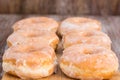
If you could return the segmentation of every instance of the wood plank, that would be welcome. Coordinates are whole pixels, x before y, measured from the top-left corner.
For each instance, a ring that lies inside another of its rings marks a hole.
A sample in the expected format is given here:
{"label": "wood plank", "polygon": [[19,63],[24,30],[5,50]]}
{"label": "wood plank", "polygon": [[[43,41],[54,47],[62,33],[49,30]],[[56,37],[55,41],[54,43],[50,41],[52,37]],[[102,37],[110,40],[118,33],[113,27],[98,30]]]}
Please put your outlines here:
{"label": "wood plank", "polygon": [[[12,32],[12,28],[11,27],[13,24],[14,23],[22,17],[15,15],[8,15],[10,16],[6,15],[0,15],[0,51],[3,51],[2,50],[2,49],[6,41],[6,39]],[[1,55],[1,52],[0,53]]]}
{"label": "wood plank", "polygon": [[20,13],[25,14],[50,14],[67,15],[78,15],[82,14],[86,15],[90,14],[89,15],[93,14],[91,15],[120,15],[120,0],[51,0],[53,1],[49,0],[33,0],[35,1],[31,0],[0,0],[0,13],[17,13],[22,14]]}
{"label": "wood plank", "polygon": [[[120,46],[120,42],[119,37],[120,39],[120,35],[119,32],[120,34],[120,29],[119,24],[120,26],[119,20],[120,22],[120,16],[114,17],[109,17],[93,16],[84,16],[87,17],[99,20],[102,24],[103,30],[106,34],[108,34],[112,41],[113,41],[112,46],[112,50],[115,51],[117,56],[118,56],[119,60],[120,63],[120,48],[119,50]],[[76,80],[74,79],[69,78],[62,73],[58,65],[58,69],[57,73],[45,78],[39,79],[36,80]],[[16,77],[9,75],[5,73],[2,78],[2,80],[23,80]],[[56,19],[54,20],[60,21],[68,17],[69,17],[71,16],[66,16],[50,15],[42,15],[45,16],[50,17]],[[110,80],[120,80],[120,73],[116,73]],[[59,47],[56,51],[56,52],[58,59],[59,59],[62,54],[61,48]],[[40,16],[38,15],[25,15],[21,17],[24,18],[35,16]],[[9,22],[10,19],[6,18],[8,19],[8,22],[6,26],[10,23],[13,24],[15,22],[14,21]],[[7,23],[3,21],[2,25],[3,23],[4,25]],[[12,23],[10,22],[14,22],[13,23]]]}
{"label": "wood plank", "polygon": [[21,4],[21,0],[0,0],[0,13],[20,13],[21,11],[21,6],[20,8]]}
{"label": "wood plank", "polygon": [[[111,35],[109,35],[112,39],[112,48],[113,50],[116,54],[119,60],[119,65],[120,63],[120,17],[115,17],[117,18],[112,17],[108,17],[108,23],[111,25],[108,27],[111,27],[111,31],[108,33]],[[120,70],[120,67],[119,68]]]}

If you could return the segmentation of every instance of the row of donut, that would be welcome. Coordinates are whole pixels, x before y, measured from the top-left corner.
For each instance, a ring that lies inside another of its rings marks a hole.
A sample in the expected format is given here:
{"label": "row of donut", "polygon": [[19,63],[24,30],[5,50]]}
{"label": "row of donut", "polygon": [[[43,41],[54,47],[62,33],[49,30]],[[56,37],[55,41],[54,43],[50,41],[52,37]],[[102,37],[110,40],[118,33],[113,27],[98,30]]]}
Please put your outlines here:
{"label": "row of donut", "polygon": [[84,18],[75,17],[71,18],[68,18],[64,20],[61,24],[59,28],[59,34],[63,35],[62,36],[62,42],[64,49],[62,57],[61,55],[60,64],[59,62],[60,67],[65,74],[70,77],[73,78],[85,80],[95,80],[110,79],[114,73],[116,73],[118,70],[119,65],[118,60],[115,54],[111,49],[111,42],[110,38],[106,34],[101,31],[101,23],[98,21],[92,19]]}
{"label": "row of donut", "polygon": [[3,56],[3,70],[6,72],[24,79],[27,78],[34,78],[32,79],[38,78],[45,77],[50,75],[55,71],[56,61],[57,60],[55,52],[56,45],[59,43],[59,39],[55,33],[58,28],[58,32],[62,37],[62,42],[64,49],[63,54],[60,59],[59,64],[62,71],[68,76],[73,78],[82,79],[99,79],[107,79],[111,77],[118,69],[119,63],[118,65],[118,60],[115,54],[111,49],[111,41],[110,39],[105,33],[101,32],[101,27],[100,22],[97,21],[92,19],[75,17],[66,19],[65,20],[61,22],[60,27],[58,24],[55,20],[49,18],[43,17],[35,17],[37,18],[32,18],[24,19],[19,21],[13,25],[14,32],[8,37],[7,42],[7,43],[9,47],[5,52]]}
{"label": "row of donut", "polygon": [[34,18],[29,18],[21,20],[15,23],[12,28],[13,28],[14,32],[8,37],[7,42],[8,47],[9,47],[5,52],[3,56],[3,62],[2,67],[3,65],[3,70],[8,73],[19,77],[23,79],[33,79],[45,77],[51,75],[55,71],[57,63],[57,58],[55,53],[55,49],[58,43],[59,43],[59,39],[56,33],[58,27],[58,23],[54,20],[50,18],[44,17],[32,17]]}

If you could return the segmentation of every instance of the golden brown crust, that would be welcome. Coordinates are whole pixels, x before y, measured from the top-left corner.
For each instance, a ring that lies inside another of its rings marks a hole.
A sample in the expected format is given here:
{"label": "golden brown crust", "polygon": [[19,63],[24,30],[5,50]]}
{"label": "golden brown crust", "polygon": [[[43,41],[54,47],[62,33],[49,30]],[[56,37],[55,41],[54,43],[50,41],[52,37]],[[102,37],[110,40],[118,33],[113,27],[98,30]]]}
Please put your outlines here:
{"label": "golden brown crust", "polygon": [[93,19],[78,17],[71,17],[73,18],[68,18],[63,21],[62,22],[59,28],[59,30],[58,30],[61,35],[63,35],[69,32],[72,32],[82,30],[101,30],[101,23],[98,21]]}
{"label": "golden brown crust", "polygon": [[[6,50],[4,55],[3,56],[3,69],[4,71],[12,74],[22,78],[24,79],[25,78],[39,78],[44,77],[50,75],[54,72],[56,64],[55,61],[56,63],[56,56],[54,51],[50,46],[44,45],[37,46],[32,44],[27,44],[29,45],[15,45]],[[26,72],[23,71],[25,68]],[[32,75],[33,76],[28,76],[28,75]]]}
{"label": "golden brown crust", "polygon": [[113,74],[115,72],[118,70],[118,66],[119,66],[117,57],[116,57],[115,53],[112,52],[112,51],[102,47],[96,45],[84,44],[77,44],[79,45],[74,45],[65,49],[63,52],[63,54],[60,60],[60,66],[63,72],[67,75],[71,77],[80,79],[83,78],[94,78],[92,79],[97,78],[106,79],[110,78]]}
{"label": "golden brown crust", "polygon": [[3,70],[8,73],[19,77],[23,79],[35,79],[39,78],[46,77],[52,74],[55,70],[57,62],[56,61],[57,58],[55,54],[54,50],[56,47],[59,41],[59,39],[56,34],[55,32],[56,32],[58,27],[58,23],[54,20],[50,18],[44,17],[34,17],[25,19],[19,21],[13,25],[14,33],[13,33],[8,37],[7,42],[7,43],[9,47],[5,52],[3,56],[3,62],[2,67],[3,65]]}
{"label": "golden brown crust", "polygon": [[58,23],[54,20],[52,18],[42,17],[30,17],[32,18],[23,19],[15,23],[13,26],[14,31],[16,31],[20,29],[24,29],[29,28],[33,29],[34,28],[42,30],[53,31],[51,32],[56,32],[58,27]]}
{"label": "golden brown crust", "polygon": [[109,37],[108,38],[107,34],[104,33],[100,31],[91,30],[93,31],[89,30],[86,30],[88,31],[82,30],[84,31],[78,31],[80,32],[77,31],[73,33],[74,32],[68,33],[64,35],[63,36],[62,40],[64,48],[66,48],[76,44],[83,44],[81,43],[93,44],[98,45],[104,47],[108,49],[111,49],[111,41]]}
{"label": "golden brown crust", "polygon": [[24,66],[17,66],[10,63],[3,62],[3,68],[5,71],[5,72],[15,76],[21,77],[19,78],[27,80],[31,79],[29,80],[34,79],[41,78],[49,76],[55,71],[55,65],[51,64],[52,65],[42,66],[37,66],[34,70],[32,67],[32,69],[28,67],[23,65]]}
{"label": "golden brown crust", "polygon": [[49,61],[54,59],[51,57],[55,57],[55,55],[54,50],[49,46],[45,45],[41,45],[37,46],[32,44],[22,45],[24,44],[20,45],[15,45],[11,47],[6,50],[4,55],[3,56],[3,62],[5,60],[9,60],[10,62],[11,59],[15,60],[19,60],[17,59],[24,61],[22,60],[27,60],[29,62],[34,61],[32,62],[36,63],[40,64],[41,62],[39,61],[44,60],[45,60]]}
{"label": "golden brown crust", "polygon": [[58,45],[59,39],[55,33],[51,32],[48,31],[48,32],[41,30],[34,30],[36,31],[29,29],[25,29],[27,30],[19,30],[13,33],[8,37],[7,42],[7,43],[9,47],[13,45],[20,44],[26,44],[27,45],[29,43],[33,43],[37,45],[43,44],[46,45],[46,44],[52,46],[55,50],[57,43]]}

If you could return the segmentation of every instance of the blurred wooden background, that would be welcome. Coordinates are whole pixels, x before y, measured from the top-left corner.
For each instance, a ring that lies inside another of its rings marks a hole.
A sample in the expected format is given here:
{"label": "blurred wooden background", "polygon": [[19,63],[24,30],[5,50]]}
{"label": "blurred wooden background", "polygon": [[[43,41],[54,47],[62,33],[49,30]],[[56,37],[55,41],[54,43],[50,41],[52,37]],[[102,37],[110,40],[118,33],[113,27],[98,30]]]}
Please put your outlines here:
{"label": "blurred wooden background", "polygon": [[26,14],[50,14],[67,15],[120,15],[120,0],[0,0],[0,13],[5,14],[9,13]]}

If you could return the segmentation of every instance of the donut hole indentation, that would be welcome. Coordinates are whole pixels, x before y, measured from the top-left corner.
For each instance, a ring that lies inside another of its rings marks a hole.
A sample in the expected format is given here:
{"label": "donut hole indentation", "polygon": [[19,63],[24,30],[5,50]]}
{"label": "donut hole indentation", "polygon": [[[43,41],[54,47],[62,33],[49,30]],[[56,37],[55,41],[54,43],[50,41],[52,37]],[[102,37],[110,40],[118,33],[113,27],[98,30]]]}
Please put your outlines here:
{"label": "donut hole indentation", "polygon": [[86,54],[93,54],[93,51],[86,49],[84,49],[83,53]]}
{"label": "donut hole indentation", "polygon": [[28,34],[27,37],[38,37],[40,35],[38,34]]}
{"label": "donut hole indentation", "polygon": [[86,37],[90,37],[94,35],[92,32],[87,32],[82,34]]}
{"label": "donut hole indentation", "polygon": [[46,21],[44,20],[31,20],[32,23],[39,23],[37,24],[42,23],[46,23]]}

